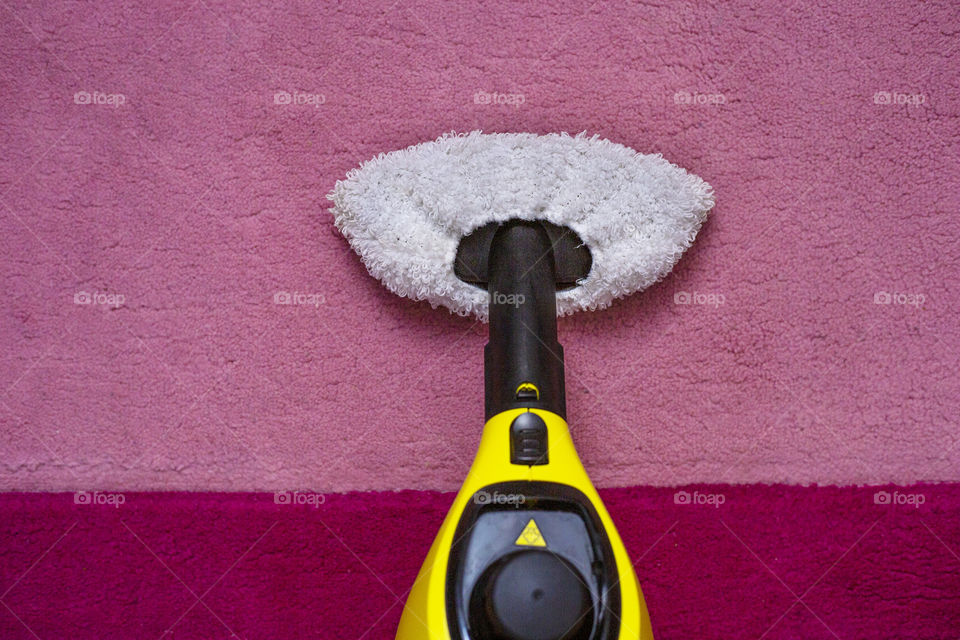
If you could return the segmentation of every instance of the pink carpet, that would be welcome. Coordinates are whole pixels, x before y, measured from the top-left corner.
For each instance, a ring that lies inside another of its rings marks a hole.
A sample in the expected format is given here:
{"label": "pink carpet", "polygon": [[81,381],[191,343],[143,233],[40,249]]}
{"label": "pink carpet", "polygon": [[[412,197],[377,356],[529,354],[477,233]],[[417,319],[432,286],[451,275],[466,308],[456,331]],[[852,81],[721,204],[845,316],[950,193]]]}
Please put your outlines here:
{"label": "pink carpet", "polygon": [[[960,480],[958,353],[958,144],[957,7],[949,2],[826,5],[736,2],[711,5],[500,3],[235,3],[193,0],[165,3],[3,3],[1,70],[6,96],[0,108],[0,254],[3,264],[0,488],[23,490],[124,489],[259,490],[302,485],[329,490],[419,488],[451,490],[459,485],[482,426],[482,325],[394,297],[371,279],[330,224],[325,193],[362,159],[454,131],[588,131],[666,158],[706,178],[717,190],[717,208],[693,249],[665,282],[602,313],[577,315],[560,326],[568,361],[570,419],[583,457],[599,485],[670,484],[699,481],[821,483]],[[310,305],[274,305],[277,292],[317,294]],[[685,292],[693,304],[674,303]]]}
{"label": "pink carpet", "polygon": [[[329,495],[317,507],[276,505],[271,494],[124,494],[121,507],[74,504],[73,495],[0,494],[0,546],[0,636],[5,640],[142,638],[146,640],[296,638],[388,640],[393,637],[406,593],[452,498],[451,494],[407,492]],[[723,496],[720,507],[676,504],[674,488],[615,489],[603,491],[642,582],[657,640],[708,640],[902,638],[922,640],[955,638],[960,622],[960,492],[959,486],[884,487],[893,504],[876,504],[876,489],[716,486],[684,487],[691,496]]]}

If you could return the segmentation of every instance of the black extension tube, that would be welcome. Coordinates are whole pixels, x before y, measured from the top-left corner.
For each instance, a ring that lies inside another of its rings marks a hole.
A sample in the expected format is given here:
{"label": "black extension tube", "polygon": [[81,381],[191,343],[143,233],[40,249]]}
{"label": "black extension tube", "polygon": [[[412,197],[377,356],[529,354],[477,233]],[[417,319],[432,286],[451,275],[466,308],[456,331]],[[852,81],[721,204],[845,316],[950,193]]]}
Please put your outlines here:
{"label": "black extension tube", "polygon": [[[498,228],[492,241],[488,264],[490,301],[489,312],[489,341],[485,348],[485,414],[487,419],[507,409],[529,407],[545,409],[566,418],[563,355],[563,350],[557,338],[555,263],[549,236],[538,222],[511,221]],[[539,399],[518,395],[518,388],[523,383],[532,383],[539,391]]]}

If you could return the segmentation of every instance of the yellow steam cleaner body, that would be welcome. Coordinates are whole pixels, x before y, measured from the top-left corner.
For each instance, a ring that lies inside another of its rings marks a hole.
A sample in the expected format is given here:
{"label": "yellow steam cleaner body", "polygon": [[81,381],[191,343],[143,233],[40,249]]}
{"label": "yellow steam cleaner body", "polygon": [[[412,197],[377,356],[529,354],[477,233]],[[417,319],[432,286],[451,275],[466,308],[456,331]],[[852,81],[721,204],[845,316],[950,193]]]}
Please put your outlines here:
{"label": "yellow steam cleaner body", "polygon": [[400,640],[649,640],[653,637],[646,605],[630,559],[611,518],[577,455],[565,417],[565,406],[562,349],[557,340],[555,290],[574,283],[590,268],[590,253],[572,231],[545,223],[516,221],[484,227],[461,241],[456,264],[457,277],[490,289],[490,341],[485,349],[486,422],[476,457],[438,533],[409,594],[396,637]]}

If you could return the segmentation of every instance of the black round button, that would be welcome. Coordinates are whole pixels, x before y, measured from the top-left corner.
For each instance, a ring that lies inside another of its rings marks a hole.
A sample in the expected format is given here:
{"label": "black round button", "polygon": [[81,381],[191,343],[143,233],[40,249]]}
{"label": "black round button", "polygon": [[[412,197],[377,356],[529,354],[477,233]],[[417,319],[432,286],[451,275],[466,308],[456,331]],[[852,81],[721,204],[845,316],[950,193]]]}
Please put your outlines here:
{"label": "black round button", "polygon": [[487,569],[476,588],[474,602],[476,618],[483,618],[482,624],[496,640],[577,640],[588,637],[593,624],[593,614],[590,593],[580,572],[569,562],[547,551],[525,550],[505,557]]}

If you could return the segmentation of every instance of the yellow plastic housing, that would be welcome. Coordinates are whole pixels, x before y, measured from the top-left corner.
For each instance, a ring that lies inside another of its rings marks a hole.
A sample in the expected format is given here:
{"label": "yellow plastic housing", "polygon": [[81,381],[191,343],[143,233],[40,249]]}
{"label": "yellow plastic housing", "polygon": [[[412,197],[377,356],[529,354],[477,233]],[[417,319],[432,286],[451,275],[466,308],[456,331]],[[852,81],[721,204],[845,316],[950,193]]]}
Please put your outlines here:
{"label": "yellow plastic housing", "polygon": [[653,636],[646,605],[630,559],[611,519],[576,453],[567,423],[558,415],[538,409],[529,409],[545,421],[548,431],[548,464],[531,466],[511,464],[509,435],[511,424],[516,416],[528,410],[523,408],[505,411],[494,416],[486,423],[475,460],[440,529],[411,590],[402,614],[396,638],[400,640],[450,640],[446,601],[446,584],[449,556],[454,540],[454,532],[468,502],[477,491],[488,485],[510,481],[539,481],[566,484],[579,490],[591,501],[603,524],[614,554],[619,582],[621,606],[618,640],[652,640]]}

